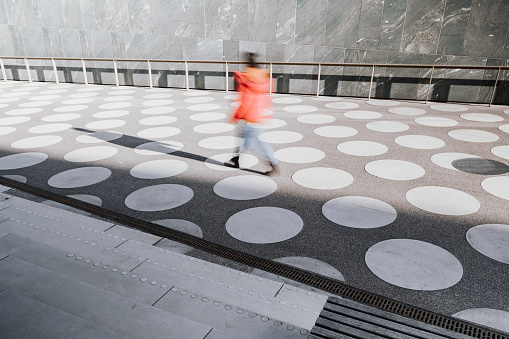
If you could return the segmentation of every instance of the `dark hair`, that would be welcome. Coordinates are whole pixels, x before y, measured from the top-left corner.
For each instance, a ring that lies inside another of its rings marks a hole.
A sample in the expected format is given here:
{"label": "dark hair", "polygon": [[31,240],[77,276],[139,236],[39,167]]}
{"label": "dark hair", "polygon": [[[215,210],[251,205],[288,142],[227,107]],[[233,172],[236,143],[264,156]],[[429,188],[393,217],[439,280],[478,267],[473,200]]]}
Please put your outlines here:
{"label": "dark hair", "polygon": [[258,68],[258,64],[256,63],[257,53],[247,52],[245,54],[245,59],[248,67],[254,68]]}

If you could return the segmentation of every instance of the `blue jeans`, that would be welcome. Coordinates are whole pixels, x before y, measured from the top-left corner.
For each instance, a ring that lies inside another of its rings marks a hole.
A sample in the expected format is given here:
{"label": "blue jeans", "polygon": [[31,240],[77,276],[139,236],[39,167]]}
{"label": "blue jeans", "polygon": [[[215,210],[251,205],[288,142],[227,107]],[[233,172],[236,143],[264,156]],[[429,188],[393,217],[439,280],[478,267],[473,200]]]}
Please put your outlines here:
{"label": "blue jeans", "polygon": [[251,149],[259,153],[265,157],[271,164],[275,164],[279,161],[273,156],[273,150],[270,144],[262,141],[258,138],[260,134],[264,132],[264,130],[260,128],[254,127],[248,123],[241,123],[241,135],[244,141],[244,143],[239,147],[238,152],[238,157],[247,149]]}

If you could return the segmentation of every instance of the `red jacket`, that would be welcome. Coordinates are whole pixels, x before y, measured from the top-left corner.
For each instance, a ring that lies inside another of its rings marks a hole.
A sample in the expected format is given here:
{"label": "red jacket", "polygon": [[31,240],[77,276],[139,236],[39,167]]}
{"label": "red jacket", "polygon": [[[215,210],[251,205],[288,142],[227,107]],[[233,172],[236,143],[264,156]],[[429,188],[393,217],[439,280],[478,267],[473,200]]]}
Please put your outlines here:
{"label": "red jacket", "polygon": [[263,110],[270,107],[270,99],[268,95],[270,92],[270,77],[259,82],[255,82],[248,79],[245,73],[234,71],[234,77],[240,96],[240,104],[232,116],[230,120],[231,123],[235,123],[239,120],[245,120],[251,122],[258,122],[267,117],[264,113]]}

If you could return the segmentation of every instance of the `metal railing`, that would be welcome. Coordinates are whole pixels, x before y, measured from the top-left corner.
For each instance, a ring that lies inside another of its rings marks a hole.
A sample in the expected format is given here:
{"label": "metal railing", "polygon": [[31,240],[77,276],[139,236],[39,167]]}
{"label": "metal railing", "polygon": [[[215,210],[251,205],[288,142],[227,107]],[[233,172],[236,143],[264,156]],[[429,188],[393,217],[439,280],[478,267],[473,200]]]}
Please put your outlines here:
{"label": "metal railing", "polygon": [[[149,86],[153,89],[152,72],[151,63],[173,63],[184,64],[185,68],[185,88],[189,91],[189,64],[220,64],[224,65],[225,73],[225,86],[226,92],[230,91],[228,82],[229,74],[229,65],[236,64],[245,64],[241,61],[202,61],[192,60],[136,59],[109,59],[93,58],[31,57],[0,57],[0,65],[4,81],[7,81],[5,67],[2,59],[15,60],[24,60],[25,65],[28,75],[28,81],[32,82],[30,71],[29,60],[51,60],[56,83],[59,83],[57,71],[56,61],[81,61],[85,84],[89,84],[88,83],[85,61],[112,62],[114,67],[115,81],[116,86],[119,87],[118,62],[126,62],[147,63],[148,69]],[[389,64],[345,63],[326,63],[292,62],[258,62],[258,64],[265,65],[269,65],[270,76],[272,79],[273,71],[273,66],[311,66],[318,67],[318,71],[316,91],[316,96],[320,96],[320,87],[321,71],[322,67],[350,67],[371,68],[371,73],[368,100],[371,99],[373,81],[375,72],[375,68],[404,68],[431,69],[426,97],[426,104],[428,101],[434,73],[436,69],[455,69],[465,70],[469,69],[488,70],[496,70],[497,74],[490,98],[489,106],[491,106],[494,98],[501,71],[504,70],[509,70],[509,66],[485,66],[463,65],[441,65],[419,64]],[[271,93],[272,91],[272,81],[271,83]]]}

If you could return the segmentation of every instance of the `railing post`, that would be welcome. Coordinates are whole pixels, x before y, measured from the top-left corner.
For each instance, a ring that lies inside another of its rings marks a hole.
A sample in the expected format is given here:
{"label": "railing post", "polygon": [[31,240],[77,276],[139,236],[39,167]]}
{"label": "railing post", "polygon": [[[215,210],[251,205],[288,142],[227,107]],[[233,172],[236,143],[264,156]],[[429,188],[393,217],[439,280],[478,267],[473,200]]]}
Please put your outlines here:
{"label": "railing post", "polygon": [[432,80],[434,72],[434,66],[432,66],[432,70],[431,72],[429,84],[427,92],[426,101],[425,103],[427,104],[428,102],[430,89],[431,89]]}
{"label": "railing post", "polygon": [[317,87],[317,92],[316,96],[319,97],[320,84],[321,70],[321,65],[319,62],[318,66],[318,70]]}
{"label": "railing post", "polygon": [[114,66],[114,70],[115,76],[116,86],[119,87],[119,82],[118,75],[117,64],[116,60],[113,60]]}
{"label": "railing post", "polygon": [[185,63],[185,76],[186,90],[189,90],[189,79],[188,76],[189,78],[188,64],[186,60]]}
{"label": "railing post", "polygon": [[226,62],[225,65],[226,80],[225,83],[226,92],[228,93],[228,72],[229,74],[228,67],[228,62]]}
{"label": "railing post", "polygon": [[27,72],[29,82],[32,83],[32,78],[30,72],[30,70],[28,60],[27,58],[24,58],[25,62],[25,64]]}
{"label": "railing post", "polygon": [[368,97],[368,101],[369,101],[371,97],[372,87],[373,80],[374,74],[375,65],[372,65],[372,71],[370,84]]}
{"label": "railing post", "polygon": [[85,81],[85,85],[88,85],[87,75],[86,70],[85,63],[83,59],[81,59],[83,72],[84,80]]}
{"label": "railing post", "polygon": [[54,59],[52,58],[53,69],[54,71],[56,82],[58,85],[59,83],[59,82],[57,70],[56,64]]}
{"label": "railing post", "polygon": [[501,69],[500,66],[497,73],[497,75],[496,80],[494,86],[490,101],[489,106],[490,107],[491,107],[494,97],[496,89],[497,84],[499,77]]}
{"label": "railing post", "polygon": [[0,59],[0,64],[1,68],[4,81],[5,82],[7,82],[6,72],[5,69],[4,64],[2,59]]}
{"label": "railing post", "polygon": [[149,83],[151,90],[153,87],[152,74],[151,69],[151,65],[150,60],[147,60],[148,65],[148,69]]}
{"label": "railing post", "polygon": [[273,81],[272,76],[273,78],[273,66],[271,62],[270,65],[270,72],[269,77],[270,81],[269,88],[269,93],[272,93],[272,89]]}

